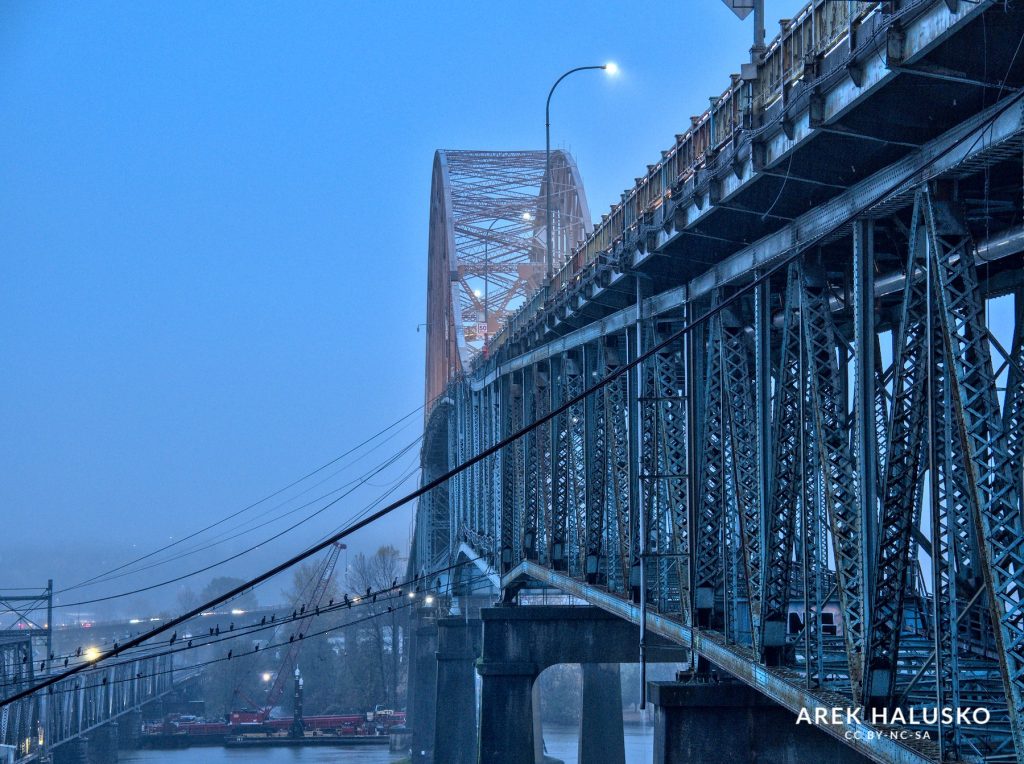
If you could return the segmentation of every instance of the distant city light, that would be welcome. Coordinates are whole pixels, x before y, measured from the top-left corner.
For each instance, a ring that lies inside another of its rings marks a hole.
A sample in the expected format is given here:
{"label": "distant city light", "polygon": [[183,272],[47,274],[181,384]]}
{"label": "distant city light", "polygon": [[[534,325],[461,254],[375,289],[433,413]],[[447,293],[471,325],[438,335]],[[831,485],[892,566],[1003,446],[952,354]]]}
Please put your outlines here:
{"label": "distant city light", "polygon": [[232,615],[240,615],[245,614],[246,611],[241,609],[233,609],[230,611]]}
{"label": "distant city light", "polygon": [[473,293],[475,297],[479,298],[483,295],[482,294],[481,290],[477,289],[476,288],[473,292]]}
{"label": "distant city light", "polygon": [[415,597],[415,592],[409,592],[408,596],[410,599],[414,599]]}
{"label": "distant city light", "polygon": [[272,678],[272,674],[269,672],[264,672],[262,675],[262,680],[265,682],[270,682]]}
{"label": "distant city light", "polygon": [[84,654],[85,659],[89,662],[94,662],[100,658],[101,653],[98,647],[92,646],[87,648]]}
{"label": "distant city light", "polygon": [[431,605],[429,604],[433,604],[434,600],[433,596],[428,595],[425,599],[426,604]]}
{"label": "distant city light", "polygon": [[532,217],[531,213],[525,211],[522,215],[522,219],[526,221],[531,221]]}

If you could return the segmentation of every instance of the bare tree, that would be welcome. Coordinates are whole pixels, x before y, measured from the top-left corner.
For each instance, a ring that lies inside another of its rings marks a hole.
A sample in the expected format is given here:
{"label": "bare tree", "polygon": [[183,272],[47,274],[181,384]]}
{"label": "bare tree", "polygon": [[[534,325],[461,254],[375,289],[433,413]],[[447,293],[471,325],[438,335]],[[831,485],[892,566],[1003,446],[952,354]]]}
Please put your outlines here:
{"label": "bare tree", "polygon": [[183,586],[178,591],[176,597],[177,610],[182,613],[190,611],[199,605],[200,601],[199,597],[191,587],[187,586]]}
{"label": "bare tree", "polygon": [[337,601],[341,599],[341,588],[338,582],[339,577],[336,569],[327,585],[320,603],[312,603],[311,599],[319,581],[324,572],[322,561],[308,561],[300,564],[292,569],[292,583],[290,588],[282,592],[286,602],[290,603],[294,607],[325,605],[332,600]]}
{"label": "bare tree", "polygon": [[[199,596],[199,602],[207,602],[244,583],[244,579],[226,576],[214,577],[201,592]],[[229,607],[247,610],[256,610],[259,606],[255,591],[248,590],[231,599],[230,605],[224,605],[220,607]]]}
{"label": "bare tree", "polygon": [[398,580],[401,570],[400,554],[398,549],[390,545],[383,545],[370,557],[360,553],[353,559],[348,582],[351,594],[364,599],[368,592],[372,601],[362,604],[375,616],[367,621],[363,632],[373,643],[373,652],[377,659],[377,674],[388,705],[395,707],[398,701],[398,689],[402,667],[399,652],[399,621],[397,610],[402,603],[398,596]]}

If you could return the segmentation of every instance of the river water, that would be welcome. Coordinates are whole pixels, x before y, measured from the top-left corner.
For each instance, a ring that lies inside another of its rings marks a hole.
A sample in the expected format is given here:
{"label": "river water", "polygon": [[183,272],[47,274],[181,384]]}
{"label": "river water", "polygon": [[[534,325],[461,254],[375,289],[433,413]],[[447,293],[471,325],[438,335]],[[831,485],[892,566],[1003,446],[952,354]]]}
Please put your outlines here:
{"label": "river water", "polygon": [[[145,751],[121,752],[119,763],[144,764],[393,764],[404,757],[379,749],[349,749],[316,747],[304,748],[272,748],[256,751],[204,747],[173,751]],[[544,736],[548,754],[562,760],[567,764],[577,764],[578,730],[573,727],[545,725]],[[626,725],[625,730],[626,764],[648,764],[652,759],[653,731],[651,726]]]}

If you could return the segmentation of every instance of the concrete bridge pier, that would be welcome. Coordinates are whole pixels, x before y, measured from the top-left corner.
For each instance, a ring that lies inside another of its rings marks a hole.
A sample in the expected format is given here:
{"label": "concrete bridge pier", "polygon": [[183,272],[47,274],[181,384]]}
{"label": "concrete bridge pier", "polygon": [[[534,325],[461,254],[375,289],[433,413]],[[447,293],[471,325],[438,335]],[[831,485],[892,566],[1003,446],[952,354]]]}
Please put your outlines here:
{"label": "concrete bridge pier", "polygon": [[52,748],[52,758],[53,764],[89,764],[89,738],[82,736]]}
{"label": "concrete bridge pier", "polygon": [[810,761],[825,761],[836,764],[865,764],[868,760],[825,732],[805,724],[797,725],[795,714],[773,702],[757,691],[737,682],[711,683],[650,682],[648,695],[655,706],[654,764],[672,764],[676,762],[725,761],[741,764],[747,762],[761,764],[799,764]]}
{"label": "concrete bridge pier", "polygon": [[[535,711],[540,711],[534,695],[536,679],[546,667],[563,663],[584,664],[584,707],[581,731],[591,739],[580,743],[581,764],[618,764],[624,760],[624,752],[618,663],[636,662],[639,657],[639,631],[636,625],[591,606],[506,606],[482,609],[483,647],[478,667],[482,680],[478,761],[482,764],[533,764],[544,759]],[[680,656],[676,647],[652,637],[648,657],[653,662],[676,662]]]}
{"label": "concrete bridge pier", "polygon": [[624,734],[622,717],[621,678],[618,664],[598,664],[584,663],[582,667],[582,701],[578,758],[579,764],[625,764]]}
{"label": "concrete bridge pier", "polygon": [[433,754],[436,714],[438,628],[437,621],[432,614],[417,612],[413,617],[410,644],[410,677],[408,699],[409,724],[411,731],[411,763],[416,764],[426,764],[433,761]]}
{"label": "concrete bridge pier", "polygon": [[123,750],[134,750],[139,748],[142,734],[142,713],[138,710],[134,710],[126,713],[120,716],[118,722],[118,745]]}
{"label": "concrete bridge pier", "polygon": [[477,618],[450,617],[437,620],[437,654],[436,707],[444,712],[437,714],[433,747],[434,762],[447,764],[472,764],[476,759],[476,683],[475,662],[480,653],[481,621]]}
{"label": "concrete bridge pier", "polygon": [[534,704],[534,683],[538,673],[536,665],[530,662],[515,663],[511,662],[499,663],[480,663],[478,669],[482,678],[479,755],[479,763],[508,764],[536,764]]}
{"label": "concrete bridge pier", "polygon": [[87,763],[92,764],[116,764],[119,756],[118,750],[119,736],[119,723],[114,721],[92,730],[89,735]]}

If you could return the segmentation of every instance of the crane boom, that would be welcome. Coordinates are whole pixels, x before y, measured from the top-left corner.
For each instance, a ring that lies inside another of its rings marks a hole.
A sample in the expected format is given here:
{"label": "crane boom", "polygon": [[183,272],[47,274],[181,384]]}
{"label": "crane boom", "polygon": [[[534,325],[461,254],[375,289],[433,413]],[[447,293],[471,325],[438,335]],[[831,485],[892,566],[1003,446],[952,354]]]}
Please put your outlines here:
{"label": "crane boom", "polygon": [[286,681],[292,674],[302,645],[302,641],[330,585],[341,550],[345,548],[344,544],[336,542],[332,547],[320,571],[315,588],[308,602],[304,605],[305,613],[296,621],[297,627],[292,639],[289,643],[281,665],[268,692],[265,704],[260,714],[260,721],[265,721],[269,716],[273,707],[279,702],[283,693]]}

